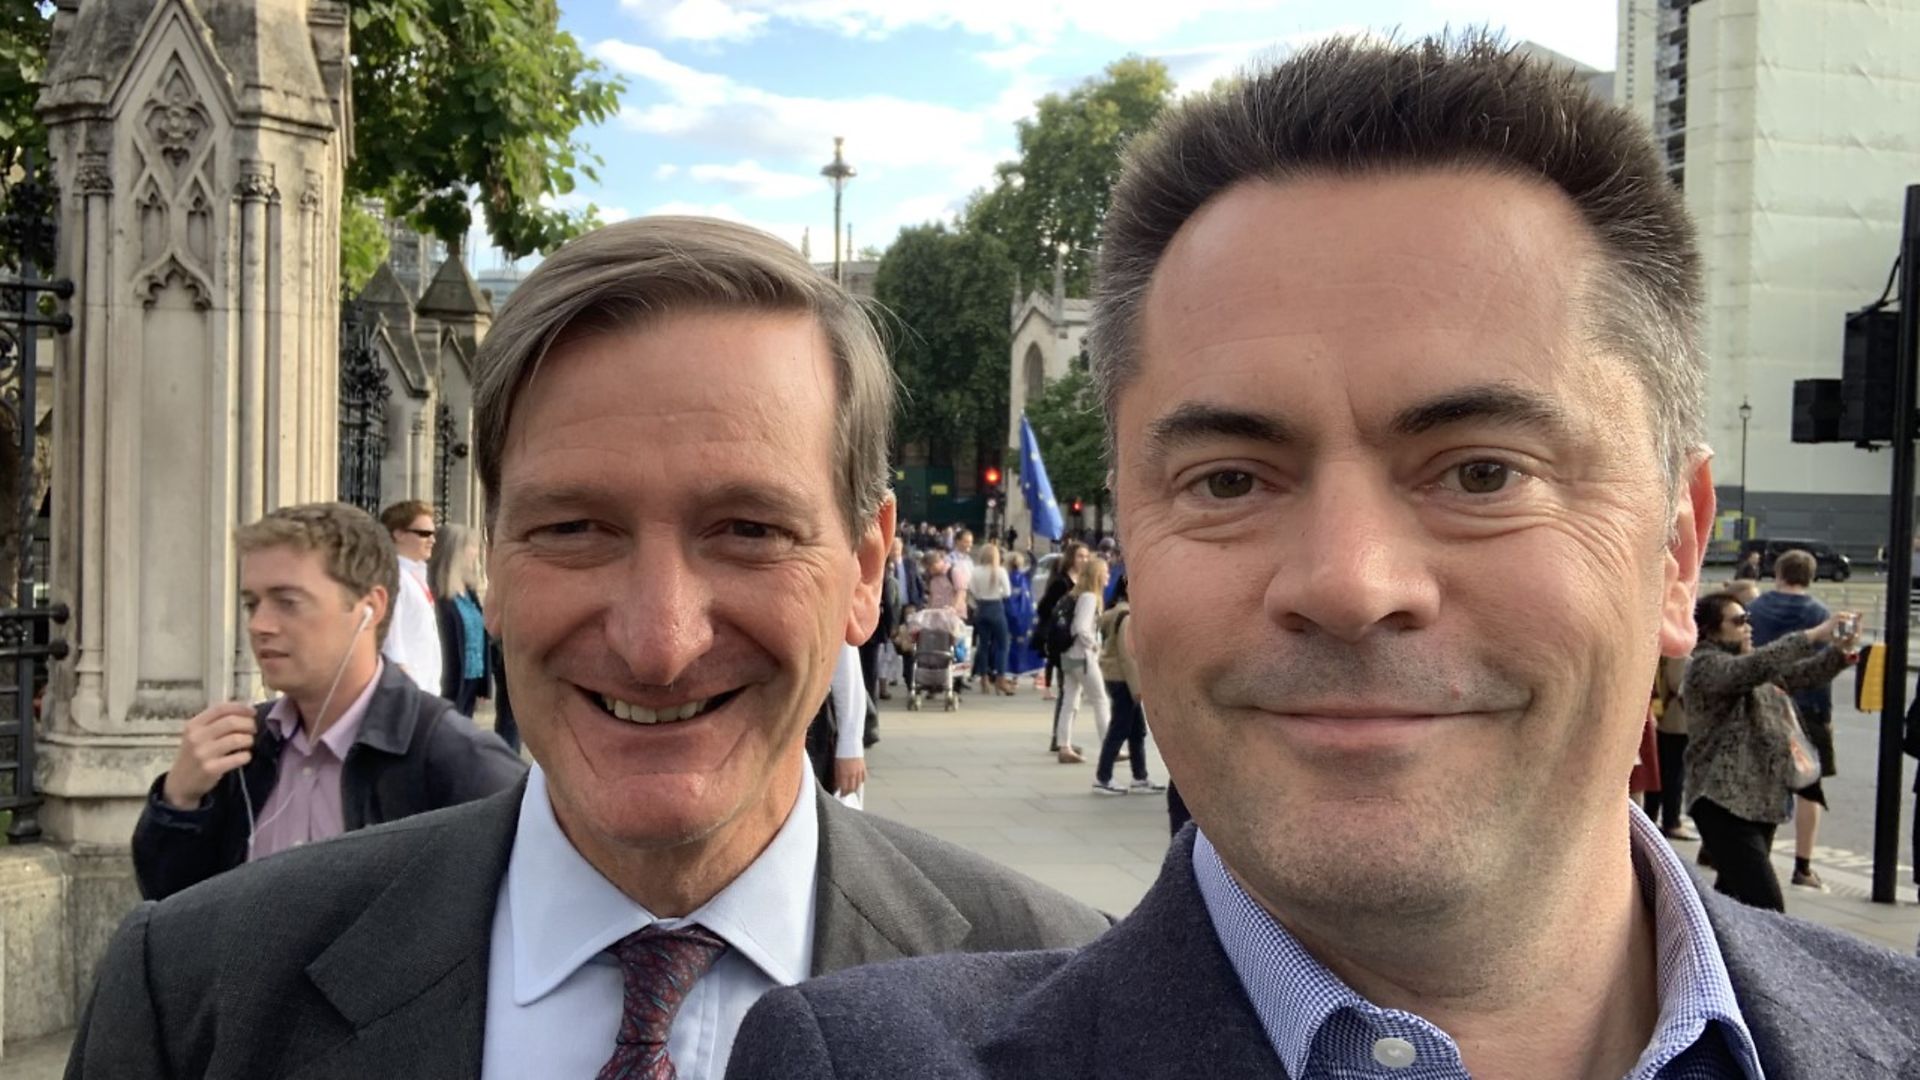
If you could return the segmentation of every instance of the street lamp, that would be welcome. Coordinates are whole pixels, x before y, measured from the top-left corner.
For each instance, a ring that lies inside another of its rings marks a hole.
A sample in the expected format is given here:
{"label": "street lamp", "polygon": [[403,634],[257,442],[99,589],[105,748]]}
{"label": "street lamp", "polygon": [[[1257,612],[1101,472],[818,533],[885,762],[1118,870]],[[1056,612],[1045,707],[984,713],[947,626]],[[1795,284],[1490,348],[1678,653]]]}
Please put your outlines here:
{"label": "street lamp", "polygon": [[1749,401],[1743,395],[1743,401],[1738,410],[1742,425],[1742,433],[1740,467],[1741,473],[1740,510],[1741,521],[1740,536],[1742,540],[1749,539],[1749,529],[1746,500],[1747,490],[1747,455],[1749,424],[1753,411]]}
{"label": "street lamp", "polygon": [[821,169],[821,174],[828,179],[834,194],[834,281],[844,285],[842,265],[841,229],[842,195],[846,183],[856,175],[856,171],[843,157],[844,137],[834,136],[834,159]]}

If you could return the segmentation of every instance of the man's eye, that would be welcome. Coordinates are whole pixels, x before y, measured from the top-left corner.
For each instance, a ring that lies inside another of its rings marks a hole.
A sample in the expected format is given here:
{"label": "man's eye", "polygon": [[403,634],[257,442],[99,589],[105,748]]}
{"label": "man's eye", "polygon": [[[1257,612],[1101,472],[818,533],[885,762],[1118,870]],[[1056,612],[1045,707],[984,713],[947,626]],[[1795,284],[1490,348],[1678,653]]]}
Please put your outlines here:
{"label": "man's eye", "polygon": [[1254,478],[1246,472],[1234,470],[1224,470],[1207,475],[1205,479],[1207,491],[1211,497],[1219,499],[1234,499],[1246,496],[1252,492],[1254,484]]}
{"label": "man's eye", "polygon": [[591,527],[591,523],[585,520],[576,520],[560,522],[543,526],[533,530],[536,535],[559,536],[571,536],[585,534]]}
{"label": "man's eye", "polygon": [[777,531],[774,527],[758,522],[737,520],[728,523],[728,534],[738,538],[751,539],[767,539],[776,535]]}
{"label": "man's eye", "polygon": [[1505,489],[1515,476],[1515,470],[1502,463],[1494,461],[1476,461],[1457,466],[1454,472],[1460,491],[1469,494],[1493,494]]}

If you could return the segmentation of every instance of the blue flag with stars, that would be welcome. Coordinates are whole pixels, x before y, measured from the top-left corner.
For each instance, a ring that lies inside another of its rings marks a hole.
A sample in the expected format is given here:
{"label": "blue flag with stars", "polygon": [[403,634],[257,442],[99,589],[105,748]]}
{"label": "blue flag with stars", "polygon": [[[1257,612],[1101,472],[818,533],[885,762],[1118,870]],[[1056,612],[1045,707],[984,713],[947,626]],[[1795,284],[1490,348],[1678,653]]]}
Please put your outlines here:
{"label": "blue flag with stars", "polygon": [[1031,425],[1023,412],[1021,419],[1020,438],[1020,485],[1031,514],[1032,534],[1044,536],[1057,542],[1064,532],[1064,522],[1044,466]]}

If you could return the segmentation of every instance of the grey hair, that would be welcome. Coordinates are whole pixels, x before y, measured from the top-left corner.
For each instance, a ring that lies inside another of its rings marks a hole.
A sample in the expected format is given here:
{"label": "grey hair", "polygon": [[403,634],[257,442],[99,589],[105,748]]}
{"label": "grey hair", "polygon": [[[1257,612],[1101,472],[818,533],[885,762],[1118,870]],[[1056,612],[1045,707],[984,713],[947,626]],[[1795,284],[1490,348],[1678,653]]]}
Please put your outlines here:
{"label": "grey hair", "polygon": [[1427,169],[1477,168],[1545,182],[1564,192],[1592,233],[1604,265],[1582,291],[1592,343],[1628,362],[1647,391],[1657,452],[1671,493],[1705,443],[1706,362],[1701,343],[1702,284],[1694,230],[1644,124],[1622,109],[1595,98],[1577,76],[1525,55],[1483,32],[1402,44],[1355,38],[1332,39],[1174,108],[1129,147],[1103,228],[1093,319],[1088,338],[1091,368],[1107,419],[1109,463],[1114,462],[1113,423],[1119,394],[1138,371],[1143,305],[1159,262],[1176,233],[1201,207],[1237,184],[1318,175],[1364,175]]}
{"label": "grey hair", "polygon": [[487,499],[487,526],[491,529],[498,511],[503,453],[514,402],[553,345],[564,337],[630,329],[672,311],[705,310],[808,313],[817,320],[831,348],[836,382],[835,453],[842,513],[855,544],[891,495],[888,455],[894,422],[897,383],[877,332],[862,304],[777,237],[751,227],[715,219],[685,216],[648,216],[606,226],[570,242],[540,264],[511,295],[475,356],[475,467]]}

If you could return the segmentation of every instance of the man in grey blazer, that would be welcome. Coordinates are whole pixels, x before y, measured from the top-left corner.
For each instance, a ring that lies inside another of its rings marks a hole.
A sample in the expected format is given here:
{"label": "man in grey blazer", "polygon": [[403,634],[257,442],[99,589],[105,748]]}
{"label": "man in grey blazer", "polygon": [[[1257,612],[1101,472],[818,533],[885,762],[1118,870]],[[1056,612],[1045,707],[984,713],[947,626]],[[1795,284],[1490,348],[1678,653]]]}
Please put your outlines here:
{"label": "man in grey blazer", "polygon": [[853,964],[953,950],[1029,949],[1084,944],[1109,925],[1098,913],[960,849],[842,807],[813,783],[802,745],[841,648],[871,634],[894,520],[887,465],[894,383],[875,331],[855,301],[775,237],[709,219],[650,217],[599,229],[545,260],[505,307],[476,359],[476,467],[488,498],[489,628],[501,641],[518,721],[535,766],[519,790],[288,852],[135,910],[113,942],[70,1060],[69,1077],[483,1077],[575,1076],[719,1078],[743,1015],[766,990]]}
{"label": "man in grey blazer", "polygon": [[1871,1078],[1920,1077],[1920,962],[1703,891],[1627,794],[1656,660],[1692,647],[1691,606],[1715,505],[1705,428],[1700,273],[1690,223],[1643,126],[1564,73],[1473,35],[1405,44],[1336,39],[1176,108],[1131,148],[1105,226],[1090,355],[1106,408],[1131,590],[1131,638],[1158,739],[1193,817],[1136,913],[1083,950],[912,960],[842,973],[763,997],[735,1042],[733,1078],[1382,1078]]}

